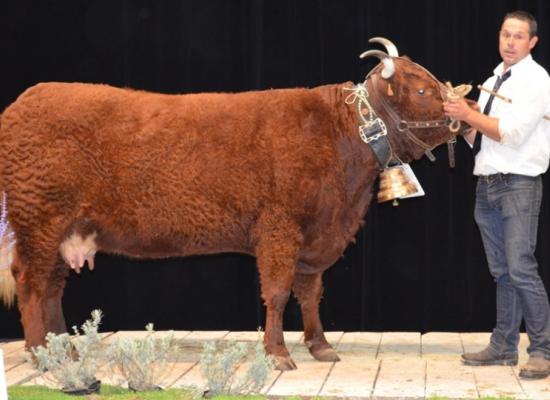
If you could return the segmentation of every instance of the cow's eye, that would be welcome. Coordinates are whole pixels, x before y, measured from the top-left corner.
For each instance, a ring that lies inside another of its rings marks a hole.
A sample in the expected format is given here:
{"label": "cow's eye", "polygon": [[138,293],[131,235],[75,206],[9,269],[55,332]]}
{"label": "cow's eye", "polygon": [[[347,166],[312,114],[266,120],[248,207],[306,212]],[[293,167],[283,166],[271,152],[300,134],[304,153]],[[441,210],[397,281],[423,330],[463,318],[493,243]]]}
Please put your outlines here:
{"label": "cow's eye", "polygon": [[418,93],[421,97],[422,96],[425,94],[425,90],[423,89],[418,89]]}

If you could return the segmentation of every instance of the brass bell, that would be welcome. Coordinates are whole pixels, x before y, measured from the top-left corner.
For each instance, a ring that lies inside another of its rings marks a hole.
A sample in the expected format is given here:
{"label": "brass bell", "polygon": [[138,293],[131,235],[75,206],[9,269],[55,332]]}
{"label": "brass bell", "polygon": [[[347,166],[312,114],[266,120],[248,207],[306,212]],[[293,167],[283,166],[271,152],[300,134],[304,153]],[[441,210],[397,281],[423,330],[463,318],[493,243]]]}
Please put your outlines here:
{"label": "brass bell", "polygon": [[[396,199],[416,193],[417,191],[416,185],[409,179],[403,169],[398,166],[387,168],[380,173],[379,191],[377,195],[377,199],[379,203],[391,200]],[[395,201],[393,205],[397,205]]]}

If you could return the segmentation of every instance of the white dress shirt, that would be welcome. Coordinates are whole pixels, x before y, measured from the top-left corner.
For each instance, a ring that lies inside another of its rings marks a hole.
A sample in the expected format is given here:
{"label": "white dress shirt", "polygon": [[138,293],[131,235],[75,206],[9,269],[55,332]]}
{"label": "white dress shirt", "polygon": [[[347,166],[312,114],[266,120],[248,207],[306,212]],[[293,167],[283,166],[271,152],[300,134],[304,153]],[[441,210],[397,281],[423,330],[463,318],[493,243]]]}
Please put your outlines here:
{"label": "white dress shirt", "polygon": [[[534,61],[530,54],[519,62],[511,66],[511,76],[502,85],[498,91],[499,94],[511,100],[511,104],[495,96],[489,115],[499,119],[498,127],[501,138],[500,142],[495,141],[483,134],[481,148],[475,159],[474,175],[488,175],[498,173],[511,173],[532,176],[536,176],[545,172],[548,168],[550,156],[550,121],[543,119],[544,115],[550,115],[550,77],[544,68]],[[503,62],[494,69],[495,74],[483,83],[484,88],[492,89],[498,76],[503,74]],[[482,110],[490,97],[488,93],[481,91],[478,103]]]}

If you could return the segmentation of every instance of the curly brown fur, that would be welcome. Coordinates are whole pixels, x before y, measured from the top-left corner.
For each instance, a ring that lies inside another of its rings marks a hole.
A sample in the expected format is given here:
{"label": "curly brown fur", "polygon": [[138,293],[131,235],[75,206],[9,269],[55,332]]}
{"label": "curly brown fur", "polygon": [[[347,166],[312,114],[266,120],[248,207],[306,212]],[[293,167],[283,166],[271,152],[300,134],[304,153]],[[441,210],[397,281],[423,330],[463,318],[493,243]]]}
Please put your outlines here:
{"label": "curly brown fur", "polygon": [[[92,237],[99,251],[152,258],[239,251],[257,257],[263,298],[267,308],[265,343],[267,351],[276,356],[282,369],[294,368],[282,336],[282,314],[292,289],[303,307],[306,335],[313,355],[320,359],[337,360],[325,339],[317,311],[322,289],[320,274],[339,258],[357,231],[368,208],[379,169],[371,149],[358,138],[355,106],[345,104],[344,84],[323,86],[313,89],[289,89],[227,94],[164,95],[82,83],[42,83],[28,89],[3,113],[0,134],[0,188],[9,194],[9,219],[17,238],[17,257],[12,266],[27,346],[42,344],[46,332],[65,330],[61,299],[68,269],[59,252],[61,243],[72,237],[76,246]],[[389,101],[405,115],[427,117],[442,113],[441,100],[434,96],[420,101],[407,95],[408,86],[433,82],[398,59],[396,75],[391,78],[397,95]],[[423,150],[390,131],[393,148],[402,159],[420,158]],[[433,145],[440,143],[449,135],[443,129],[422,131],[423,139]]]}

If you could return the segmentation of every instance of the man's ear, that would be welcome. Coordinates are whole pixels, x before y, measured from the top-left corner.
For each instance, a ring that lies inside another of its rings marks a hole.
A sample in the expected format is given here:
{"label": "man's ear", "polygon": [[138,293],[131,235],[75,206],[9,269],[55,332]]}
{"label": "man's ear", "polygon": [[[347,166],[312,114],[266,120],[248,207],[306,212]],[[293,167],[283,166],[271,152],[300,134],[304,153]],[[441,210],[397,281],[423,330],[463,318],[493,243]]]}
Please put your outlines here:
{"label": "man's ear", "polygon": [[529,48],[530,50],[534,48],[534,47],[538,41],[538,36],[534,36],[530,39],[529,44]]}

